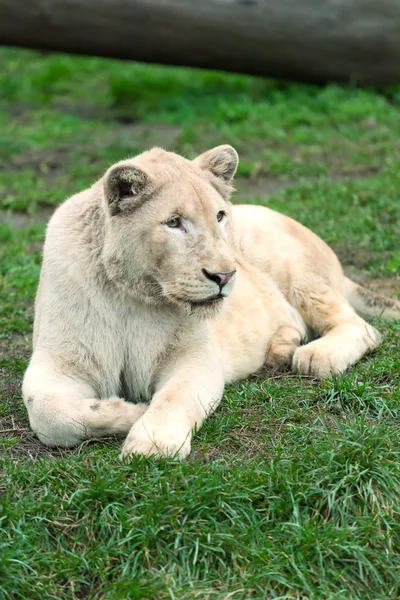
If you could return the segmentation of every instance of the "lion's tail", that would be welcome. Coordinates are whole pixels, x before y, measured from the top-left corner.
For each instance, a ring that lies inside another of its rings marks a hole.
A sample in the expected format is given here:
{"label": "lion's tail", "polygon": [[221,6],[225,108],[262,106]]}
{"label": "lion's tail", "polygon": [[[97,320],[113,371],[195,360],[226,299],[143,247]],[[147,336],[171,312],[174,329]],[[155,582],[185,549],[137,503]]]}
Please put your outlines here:
{"label": "lion's tail", "polygon": [[388,321],[395,320],[400,320],[400,301],[388,298],[379,294],[373,292],[354,282],[348,278],[345,278],[343,286],[343,295],[358,314],[366,319],[370,319],[378,317]]}

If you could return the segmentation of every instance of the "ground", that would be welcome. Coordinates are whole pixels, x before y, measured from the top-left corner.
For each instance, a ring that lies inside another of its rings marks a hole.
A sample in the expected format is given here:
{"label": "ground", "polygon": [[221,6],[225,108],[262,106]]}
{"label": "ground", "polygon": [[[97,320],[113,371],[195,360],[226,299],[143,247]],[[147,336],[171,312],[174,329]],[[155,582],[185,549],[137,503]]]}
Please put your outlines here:
{"label": "ground", "polygon": [[319,87],[217,73],[3,49],[0,53],[0,371],[0,598],[37,600],[90,599],[207,600],[284,599],[383,599],[400,597],[400,474],[399,451],[400,390],[399,325],[377,324],[384,336],[382,346],[344,376],[321,383],[287,374],[263,373],[227,389],[222,404],[194,439],[192,455],[185,463],[136,459],[128,465],[117,462],[121,440],[97,440],[70,451],[45,449],[30,433],[19,389],[30,353],[34,294],[37,285],[45,223],[53,208],[69,195],[93,183],[111,163],[156,144],[192,156],[220,143],[232,143],[241,156],[235,201],[267,204],[303,222],[326,240],[340,256],[348,274],[395,298],[399,291],[400,88],[366,89],[334,86]]}

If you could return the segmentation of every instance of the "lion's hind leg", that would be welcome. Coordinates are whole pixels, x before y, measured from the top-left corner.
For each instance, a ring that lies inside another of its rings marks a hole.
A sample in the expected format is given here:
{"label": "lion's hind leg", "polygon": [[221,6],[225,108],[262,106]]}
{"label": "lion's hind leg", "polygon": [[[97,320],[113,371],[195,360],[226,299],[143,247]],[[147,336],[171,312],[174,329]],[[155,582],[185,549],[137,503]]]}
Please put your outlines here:
{"label": "lion's hind leg", "polygon": [[147,408],[147,405],[129,403],[118,397],[111,397],[104,399],[99,399],[90,385],[86,382],[60,373],[52,362],[44,360],[42,356],[38,359],[34,354],[24,378],[23,387],[23,399],[28,412],[31,427],[43,444],[50,446],[73,447],[88,439],[115,434],[127,434],[134,423],[140,418]]}
{"label": "lion's hind leg", "polygon": [[356,362],[367,352],[376,347],[380,341],[380,335],[377,330],[357,315],[345,298],[338,292],[326,285],[321,284],[318,286],[314,286],[314,290],[297,298],[299,310],[308,324],[319,338],[297,349],[293,358],[293,369],[302,374],[323,378],[333,374],[339,374]]}

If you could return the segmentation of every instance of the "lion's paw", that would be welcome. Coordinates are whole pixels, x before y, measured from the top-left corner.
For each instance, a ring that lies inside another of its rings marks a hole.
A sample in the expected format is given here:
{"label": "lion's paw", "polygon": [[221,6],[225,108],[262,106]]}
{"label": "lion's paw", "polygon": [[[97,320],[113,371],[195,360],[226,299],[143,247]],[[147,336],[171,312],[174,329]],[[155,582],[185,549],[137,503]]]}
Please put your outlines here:
{"label": "lion's paw", "polygon": [[372,350],[378,346],[381,341],[381,335],[377,329],[371,325],[365,322],[364,327],[364,334],[363,339],[366,346],[368,350]]}
{"label": "lion's paw", "polygon": [[266,358],[265,363],[272,367],[281,367],[291,364],[294,353],[299,347],[301,342],[304,337],[304,332],[292,325],[285,325],[280,327],[273,336],[267,349]]}
{"label": "lion's paw", "polygon": [[351,364],[347,357],[341,352],[330,351],[329,348],[318,347],[319,340],[298,348],[294,354],[292,366],[294,370],[302,375],[312,376],[321,379],[327,378],[332,374],[337,375],[345,371]]}
{"label": "lion's paw", "polygon": [[191,431],[182,431],[182,428],[167,425],[163,427],[158,426],[154,428],[151,424],[140,419],[132,428],[124,443],[120,457],[121,460],[127,460],[134,455],[140,455],[157,458],[170,457],[184,459],[189,455],[191,448]]}

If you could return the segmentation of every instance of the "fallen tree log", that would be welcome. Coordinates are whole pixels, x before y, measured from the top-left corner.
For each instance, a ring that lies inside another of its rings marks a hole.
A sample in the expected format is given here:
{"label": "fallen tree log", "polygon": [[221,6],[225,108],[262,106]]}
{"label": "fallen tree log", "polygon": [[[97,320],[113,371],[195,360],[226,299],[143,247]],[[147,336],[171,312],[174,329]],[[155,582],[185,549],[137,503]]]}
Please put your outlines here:
{"label": "fallen tree log", "polygon": [[400,0],[28,0],[0,0],[0,44],[47,50],[118,58],[155,63],[191,66],[315,82],[329,81],[384,84],[400,81]]}

